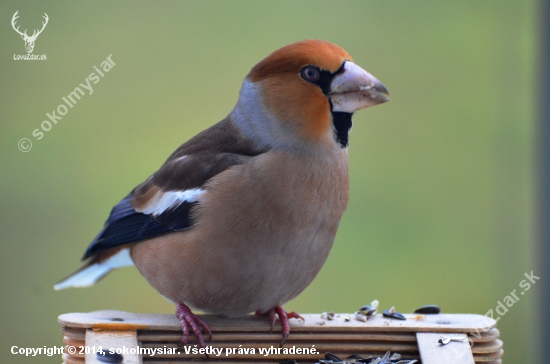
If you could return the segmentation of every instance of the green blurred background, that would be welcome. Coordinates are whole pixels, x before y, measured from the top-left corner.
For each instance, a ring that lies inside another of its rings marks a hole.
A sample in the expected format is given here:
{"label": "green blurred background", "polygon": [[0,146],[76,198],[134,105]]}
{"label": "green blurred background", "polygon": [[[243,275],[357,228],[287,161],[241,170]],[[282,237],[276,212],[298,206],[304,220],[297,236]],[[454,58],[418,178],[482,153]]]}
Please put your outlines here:
{"label": "green blurred background", "polygon": [[[303,313],[327,311],[351,312],[376,298],[384,308],[393,306],[406,313],[425,303],[438,303],[445,312],[485,314],[514,289],[534,267],[534,155],[537,1],[275,1],[171,1],[23,2],[3,0],[0,4],[0,166],[0,201],[1,363],[60,363],[59,356],[27,358],[10,354],[10,346],[33,347],[60,345],[62,341],[57,316],[61,313],[113,309],[141,312],[172,313],[175,308],[153,290],[134,268],[119,270],[91,288],[53,292],[52,285],[78,267],[80,256],[102,225],[112,206],[155,170],[176,147],[200,131],[225,117],[237,100],[240,84],[250,68],[273,50],[303,38],[320,38],[339,44],[391,91],[391,103],[356,113],[350,144],[351,198],[328,261],[313,284],[285,308]],[[536,284],[498,323],[505,346],[505,363],[539,362],[535,345],[538,290]],[[110,54],[117,65],[38,142],[31,134],[78,84]],[[23,42],[10,26],[11,17],[18,9],[21,28],[39,28],[45,11],[51,21],[37,39],[34,54],[47,54],[47,61],[15,61],[12,54],[25,54]],[[25,136],[34,143],[28,154],[18,151],[17,142]]]}

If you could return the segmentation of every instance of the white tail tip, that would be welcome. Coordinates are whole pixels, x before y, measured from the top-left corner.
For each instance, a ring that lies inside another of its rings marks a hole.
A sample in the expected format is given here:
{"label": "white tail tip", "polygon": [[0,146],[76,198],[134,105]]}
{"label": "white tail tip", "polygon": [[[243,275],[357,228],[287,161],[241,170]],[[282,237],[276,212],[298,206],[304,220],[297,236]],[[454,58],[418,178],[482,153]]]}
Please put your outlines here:
{"label": "white tail tip", "polygon": [[120,251],[102,262],[96,263],[76,272],[53,286],[55,290],[62,290],[67,288],[88,287],[93,285],[112,270],[118,268],[134,265],[130,255],[130,250],[127,248]]}

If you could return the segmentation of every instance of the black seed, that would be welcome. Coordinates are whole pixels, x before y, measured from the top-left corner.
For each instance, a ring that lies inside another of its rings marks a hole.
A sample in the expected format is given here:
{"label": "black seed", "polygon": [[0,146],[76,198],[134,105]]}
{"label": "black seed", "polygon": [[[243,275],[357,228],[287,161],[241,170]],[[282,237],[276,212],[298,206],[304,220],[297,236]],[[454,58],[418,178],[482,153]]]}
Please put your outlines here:
{"label": "black seed", "polygon": [[364,314],[368,317],[369,317],[376,313],[376,309],[374,309],[370,306],[368,305],[366,305],[360,308],[360,312]]}
{"label": "black seed", "polygon": [[372,362],[374,359],[375,358],[371,355],[369,355],[365,357],[357,360],[358,363],[367,363],[367,364]]}
{"label": "black seed", "polygon": [[365,358],[363,359],[357,360],[358,363],[367,364],[371,363],[374,359],[373,360],[372,356],[367,357],[369,358]]}
{"label": "black seed", "polygon": [[122,318],[114,317],[116,318],[112,318],[111,321],[124,321],[124,319]]}
{"label": "black seed", "polygon": [[112,353],[109,351],[100,351],[96,353],[96,355],[98,360],[104,363],[122,363],[123,361],[123,356],[120,354],[116,353]]}
{"label": "black seed", "polygon": [[442,311],[441,310],[437,305],[429,304],[431,305],[426,305],[419,308],[414,311],[414,313],[421,314],[438,314]]}
{"label": "black seed", "polygon": [[345,361],[336,355],[329,352],[328,351],[325,355],[325,359],[330,360],[333,362],[343,362]]}
{"label": "black seed", "polygon": [[400,313],[396,311],[394,313],[390,313],[390,310],[386,310],[383,312],[383,316],[385,317],[392,318],[400,320],[406,320],[406,318]]}

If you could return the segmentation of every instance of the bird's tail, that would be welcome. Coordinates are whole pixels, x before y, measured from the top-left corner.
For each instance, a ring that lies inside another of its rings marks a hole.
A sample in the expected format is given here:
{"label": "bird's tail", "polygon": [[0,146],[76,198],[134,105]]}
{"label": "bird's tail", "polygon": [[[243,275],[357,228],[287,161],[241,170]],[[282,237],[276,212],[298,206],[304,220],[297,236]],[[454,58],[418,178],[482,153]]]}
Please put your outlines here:
{"label": "bird's tail", "polygon": [[113,254],[111,254],[107,257],[96,256],[75,272],[66,278],[54,285],[54,290],[60,290],[68,288],[84,287],[88,287],[93,285],[112,270],[118,268],[134,265],[130,255],[130,252],[129,248],[124,248]]}

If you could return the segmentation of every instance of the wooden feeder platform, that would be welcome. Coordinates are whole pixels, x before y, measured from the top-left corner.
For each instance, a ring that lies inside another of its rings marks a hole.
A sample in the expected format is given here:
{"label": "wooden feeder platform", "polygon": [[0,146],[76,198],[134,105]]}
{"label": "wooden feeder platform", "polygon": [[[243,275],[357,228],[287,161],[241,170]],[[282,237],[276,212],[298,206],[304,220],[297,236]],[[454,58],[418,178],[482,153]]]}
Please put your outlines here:
{"label": "wooden feeder platform", "polygon": [[[422,364],[440,364],[444,363],[463,364],[502,364],[503,350],[495,320],[482,315],[466,314],[431,314],[419,320],[413,319],[419,315],[405,314],[406,321],[390,319],[378,314],[363,322],[356,320],[353,314],[336,314],[333,320],[322,319],[320,314],[303,314],[305,321],[290,319],[291,332],[283,348],[305,350],[308,354],[275,353],[281,339],[281,325],[277,322],[272,333],[267,318],[252,315],[233,319],[209,315],[200,316],[211,326],[213,338],[206,346],[223,350],[219,357],[212,353],[207,361],[204,354],[185,354],[185,347],[199,349],[196,339],[191,332],[187,346],[177,346],[183,337],[179,320],[172,314],[137,314],[119,311],[99,311],[88,313],[70,313],[59,316],[58,321],[62,325],[63,341],[67,347],[63,358],[64,364],[103,364],[107,362],[129,364],[174,364],[200,361],[226,364],[279,363],[285,360],[294,360],[298,363],[314,363],[323,358],[326,352],[330,352],[344,359],[353,354],[365,357],[369,355],[382,356],[386,351],[397,352],[405,359],[420,359]],[[112,349],[124,350],[122,361],[105,361],[112,358],[98,358],[97,352],[100,347],[105,351]],[[468,337],[462,341],[452,341],[444,346],[437,342],[443,336],[458,338]],[[144,351],[152,348],[160,350],[152,356]],[[267,356],[259,352],[259,348],[272,350]],[[76,353],[70,353],[69,347],[75,347]],[[317,353],[311,354],[313,347]],[[246,355],[243,349],[249,349]]]}

